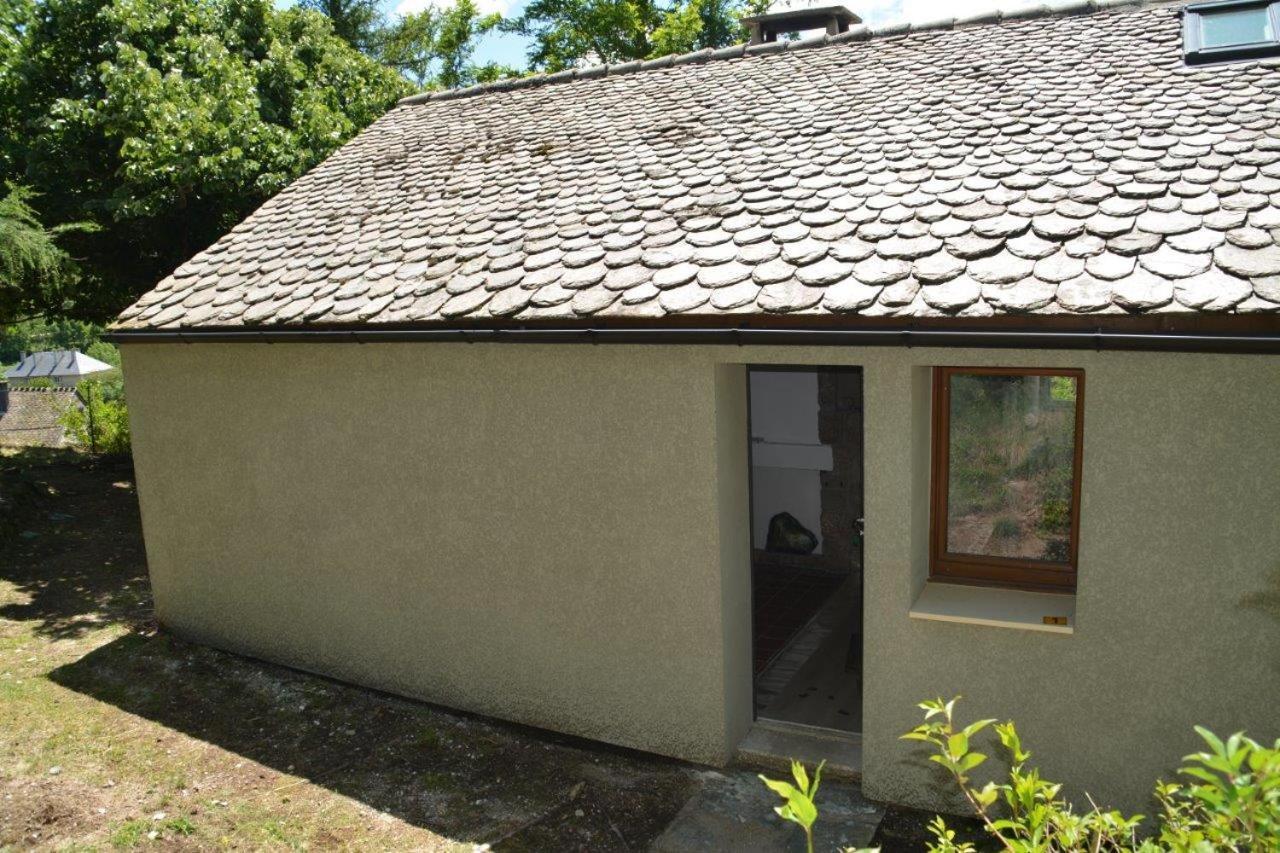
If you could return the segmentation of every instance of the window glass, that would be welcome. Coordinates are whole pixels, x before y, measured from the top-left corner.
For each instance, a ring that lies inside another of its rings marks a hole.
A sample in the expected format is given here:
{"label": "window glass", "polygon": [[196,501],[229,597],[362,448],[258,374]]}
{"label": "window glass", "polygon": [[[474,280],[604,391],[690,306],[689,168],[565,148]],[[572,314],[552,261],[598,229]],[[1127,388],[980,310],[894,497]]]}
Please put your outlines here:
{"label": "window glass", "polygon": [[1071,561],[1071,537],[1074,488],[1077,378],[1069,375],[980,374],[952,372],[949,397],[946,552],[1064,563]]}
{"label": "window glass", "polygon": [[1212,48],[1272,41],[1276,39],[1267,6],[1199,13],[1203,48]]}

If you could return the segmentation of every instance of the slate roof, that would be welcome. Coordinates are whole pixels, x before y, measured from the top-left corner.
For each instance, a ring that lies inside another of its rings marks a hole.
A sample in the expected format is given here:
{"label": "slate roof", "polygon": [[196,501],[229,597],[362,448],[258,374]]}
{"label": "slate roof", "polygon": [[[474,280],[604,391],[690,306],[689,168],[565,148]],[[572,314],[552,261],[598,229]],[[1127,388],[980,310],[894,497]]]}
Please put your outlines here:
{"label": "slate roof", "polygon": [[1163,4],[1072,3],[1055,10],[876,32],[862,29],[796,44],[777,43],[562,74],[408,99],[122,313],[116,328],[514,325],[582,319],[598,325],[627,318],[820,316],[851,324],[872,317],[988,317],[996,315],[1242,314],[1280,311],[1280,63],[1274,60],[1189,68],[1183,63],[1179,7]]}
{"label": "slate roof", "polygon": [[9,391],[7,408],[0,412],[0,446],[34,446],[61,447],[67,443],[66,432],[58,420],[67,407],[83,405],[74,391],[67,389],[37,389],[15,388]]}
{"label": "slate roof", "polygon": [[3,373],[6,379],[26,380],[43,377],[56,379],[75,380],[96,373],[112,370],[113,366],[74,350],[69,351],[45,351],[28,354],[16,365]]}

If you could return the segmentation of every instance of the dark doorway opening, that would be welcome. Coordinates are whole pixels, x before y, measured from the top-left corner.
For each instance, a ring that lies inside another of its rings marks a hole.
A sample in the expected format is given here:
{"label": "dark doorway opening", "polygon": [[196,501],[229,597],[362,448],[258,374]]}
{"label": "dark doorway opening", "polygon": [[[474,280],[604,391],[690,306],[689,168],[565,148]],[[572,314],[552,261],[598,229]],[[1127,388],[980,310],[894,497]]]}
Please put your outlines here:
{"label": "dark doorway opening", "polygon": [[757,367],[749,369],[754,697],[756,718],[857,734],[862,726],[862,632],[863,403],[861,370],[857,368],[813,367]]}

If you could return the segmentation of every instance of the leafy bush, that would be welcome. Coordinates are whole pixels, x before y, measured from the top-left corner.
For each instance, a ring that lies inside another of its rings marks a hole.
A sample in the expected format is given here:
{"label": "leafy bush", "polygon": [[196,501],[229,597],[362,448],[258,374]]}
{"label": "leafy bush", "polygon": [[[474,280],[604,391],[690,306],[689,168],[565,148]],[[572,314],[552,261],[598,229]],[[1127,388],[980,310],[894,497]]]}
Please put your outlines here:
{"label": "leafy bush", "polygon": [[[1204,728],[1196,728],[1210,750],[1186,756],[1181,773],[1194,781],[1187,783],[1157,783],[1156,796],[1162,807],[1155,836],[1140,841],[1137,836],[1144,817],[1102,810],[1092,803],[1089,811],[1078,813],[1060,794],[1062,785],[1041,779],[1039,771],[1027,765],[1031,753],[1024,749],[1013,723],[985,719],[957,728],[953,715],[956,698],[948,702],[939,699],[922,703],[926,721],[902,737],[934,746],[930,760],[946,768],[993,839],[1011,853],[1053,853],[1067,851],[1154,853],[1167,849],[1194,853],[1280,849],[1280,739],[1270,749],[1238,733],[1223,741]],[[991,726],[1011,758],[1008,783],[989,782],[981,788],[972,787],[969,774],[988,759],[985,754],[970,749],[973,737]],[[936,839],[930,849],[936,853],[973,853],[975,846],[957,840],[941,817],[929,826]]]}
{"label": "leafy bush", "polygon": [[85,354],[90,357],[98,360],[117,368],[121,367],[121,358],[118,348],[114,345],[106,341],[99,340],[92,343],[85,350]]}
{"label": "leafy bush", "polygon": [[818,765],[811,782],[802,763],[792,759],[791,770],[795,784],[771,779],[759,774],[762,782],[785,800],[783,805],[775,807],[775,811],[782,819],[795,823],[801,827],[805,834],[808,853],[814,852],[812,828],[818,816],[815,800],[821,779],[821,775],[825,762]]}
{"label": "leafy bush", "polygon": [[25,387],[32,389],[43,390],[51,389],[57,387],[53,379],[42,376],[40,377],[35,377],[25,381]]}
{"label": "leafy bush", "polygon": [[127,407],[124,397],[123,385],[120,380],[108,381],[92,379],[81,382],[77,387],[77,391],[84,404],[83,408],[71,405],[63,414],[61,421],[75,443],[93,453],[116,454],[127,454],[131,448],[131,438]]}

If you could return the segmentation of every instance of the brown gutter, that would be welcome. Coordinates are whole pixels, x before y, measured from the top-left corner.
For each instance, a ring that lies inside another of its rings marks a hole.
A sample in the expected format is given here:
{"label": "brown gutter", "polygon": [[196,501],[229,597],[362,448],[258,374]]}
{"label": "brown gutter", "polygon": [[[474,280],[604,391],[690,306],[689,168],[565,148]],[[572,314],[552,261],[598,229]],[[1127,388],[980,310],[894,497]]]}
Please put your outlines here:
{"label": "brown gutter", "polygon": [[1280,328],[1251,330],[1240,333],[1142,330],[1124,331],[1093,329],[958,329],[915,326],[856,328],[649,327],[385,328],[259,328],[163,330],[113,330],[104,337],[114,343],[293,343],[340,342],[366,343],[395,342],[537,343],[863,346],[962,347],[1280,354]]}

